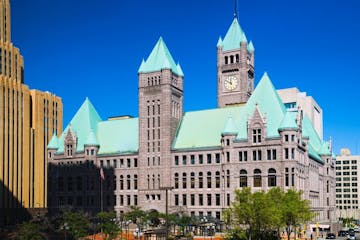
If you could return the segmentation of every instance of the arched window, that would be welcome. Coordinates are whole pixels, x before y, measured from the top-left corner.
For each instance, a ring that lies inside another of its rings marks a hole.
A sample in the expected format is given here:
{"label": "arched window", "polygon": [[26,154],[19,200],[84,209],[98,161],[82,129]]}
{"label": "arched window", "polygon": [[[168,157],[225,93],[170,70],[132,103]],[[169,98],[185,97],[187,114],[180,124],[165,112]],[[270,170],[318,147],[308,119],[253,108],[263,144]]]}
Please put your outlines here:
{"label": "arched window", "polygon": [[201,172],[199,172],[199,188],[203,188],[203,173]]}
{"label": "arched window", "polygon": [[211,172],[207,172],[207,188],[211,188],[212,187],[211,184],[212,186],[211,182],[212,184],[211,177]]}
{"label": "arched window", "polygon": [[262,170],[256,169],[254,171],[254,187],[260,187],[262,186],[261,171]]}
{"label": "arched window", "polygon": [[174,188],[177,188],[175,189],[179,188],[179,174],[177,173],[175,173],[174,186]]}
{"label": "arched window", "polygon": [[240,183],[240,187],[246,187],[248,186],[247,181],[247,171],[243,169],[241,170],[240,171],[240,181],[239,179]]}
{"label": "arched window", "polygon": [[158,182],[157,184],[159,189],[161,185],[160,175],[159,173],[157,177],[158,177],[157,183]]}
{"label": "arched window", "polygon": [[183,173],[182,178],[182,186],[185,190],[187,187],[187,180],[186,177],[187,179],[187,174],[185,173]]}
{"label": "arched window", "polygon": [[150,175],[147,175],[147,187],[149,190],[150,186]]}
{"label": "arched window", "polygon": [[134,176],[134,189],[138,189],[138,179],[136,178],[138,178],[136,174]]}
{"label": "arched window", "polygon": [[127,189],[130,190],[131,188],[131,184],[130,175],[127,175]]}
{"label": "arched window", "polygon": [[228,64],[228,56],[225,56],[225,64]]}
{"label": "arched window", "polygon": [[216,184],[216,188],[220,188],[220,172],[218,171],[217,170],[215,180]]}
{"label": "arched window", "polygon": [[190,177],[190,185],[191,183],[190,187],[192,188],[195,188],[195,173],[193,172],[191,172]]}
{"label": "arched window", "polygon": [[120,187],[119,185],[121,191],[122,190],[124,189],[124,179],[123,175],[120,175]]}
{"label": "arched window", "polygon": [[152,189],[155,189],[155,176],[153,173],[152,178]]}
{"label": "arched window", "polygon": [[268,185],[269,187],[273,187],[276,186],[276,170],[272,168],[271,167],[268,171]]}

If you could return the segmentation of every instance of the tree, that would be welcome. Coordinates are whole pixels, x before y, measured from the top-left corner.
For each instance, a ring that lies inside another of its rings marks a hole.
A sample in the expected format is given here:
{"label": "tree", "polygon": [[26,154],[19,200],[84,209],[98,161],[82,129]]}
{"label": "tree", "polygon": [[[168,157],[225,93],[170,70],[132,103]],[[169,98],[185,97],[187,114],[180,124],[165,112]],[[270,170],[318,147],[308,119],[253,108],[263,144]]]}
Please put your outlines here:
{"label": "tree", "polygon": [[140,207],[136,206],[130,206],[130,208],[131,210],[124,215],[125,220],[129,220],[133,222],[133,223],[138,225],[143,223],[146,214],[145,213]]}
{"label": "tree", "polygon": [[245,231],[246,239],[280,239],[280,230],[285,227],[289,238],[292,231],[293,233],[300,224],[311,220],[314,215],[310,210],[309,201],[301,199],[302,191],[289,190],[285,192],[279,188],[273,188],[266,193],[262,191],[252,193],[250,188],[244,188],[241,190],[235,190],[235,199],[231,206],[224,213],[225,221],[233,227],[228,234],[228,239],[243,239],[243,231]]}
{"label": "tree", "polygon": [[41,233],[41,229],[40,225],[35,223],[29,222],[25,222],[19,225],[18,226],[18,234],[17,232],[18,238],[20,240],[40,240],[44,239],[44,238]]}
{"label": "tree", "polygon": [[310,206],[309,201],[301,198],[302,192],[291,189],[284,194],[281,206],[280,205],[281,214],[283,219],[282,220],[285,226],[288,238],[290,240],[290,236],[291,232],[296,232],[296,227],[299,227],[301,223],[309,221],[313,218],[315,214],[310,210]]}
{"label": "tree", "polygon": [[64,212],[60,226],[60,230],[65,231],[65,234],[68,233],[75,239],[86,236],[88,233],[89,225],[89,221],[85,214],[81,212],[75,212],[67,211],[65,212]]}
{"label": "tree", "polygon": [[119,233],[120,233],[120,229],[117,223],[116,218],[116,214],[113,210],[112,212],[101,212],[97,214],[98,217],[100,221],[100,230],[101,228],[106,237],[106,239],[112,239],[116,238]]}

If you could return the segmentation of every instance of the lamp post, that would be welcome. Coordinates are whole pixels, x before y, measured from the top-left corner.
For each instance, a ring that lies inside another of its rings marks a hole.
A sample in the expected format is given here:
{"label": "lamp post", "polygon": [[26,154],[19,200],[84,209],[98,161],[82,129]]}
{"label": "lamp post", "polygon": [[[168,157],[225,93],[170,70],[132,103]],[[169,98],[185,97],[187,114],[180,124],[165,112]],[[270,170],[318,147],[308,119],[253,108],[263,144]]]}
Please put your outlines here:
{"label": "lamp post", "polygon": [[202,216],[200,219],[202,227],[203,234],[204,240],[205,240],[205,232],[206,228],[205,224],[207,223],[207,217],[206,216]]}

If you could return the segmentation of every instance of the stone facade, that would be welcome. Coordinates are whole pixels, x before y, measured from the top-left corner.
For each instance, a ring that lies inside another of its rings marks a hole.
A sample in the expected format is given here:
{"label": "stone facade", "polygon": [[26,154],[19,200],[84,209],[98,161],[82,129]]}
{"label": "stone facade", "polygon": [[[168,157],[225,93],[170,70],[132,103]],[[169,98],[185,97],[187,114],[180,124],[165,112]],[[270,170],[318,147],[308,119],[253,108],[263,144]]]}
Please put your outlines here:
{"label": "stone facade", "polygon": [[[114,141],[122,134],[127,136],[130,141],[138,133],[138,145],[132,148],[125,144],[118,152],[101,150],[109,147],[101,143],[103,129],[99,129],[99,124],[104,123],[114,126],[126,120],[98,120],[97,125],[88,127],[88,131],[96,131],[97,140],[79,149],[77,143],[88,136],[83,134],[85,128],[76,124],[84,110],[89,117],[96,115],[92,105],[86,100],[64,132],[56,146],[57,137],[49,147],[49,210],[57,210],[64,207],[79,208],[86,211],[95,212],[102,208],[116,210],[119,216],[129,210],[130,206],[137,205],[146,210],[154,209],[165,213],[167,203],[170,212],[184,212],[196,216],[208,216],[221,220],[223,210],[229,206],[234,198],[234,190],[245,186],[250,187],[255,191],[264,190],[277,186],[284,190],[292,188],[303,191],[303,197],[310,200],[312,209],[318,213],[316,222],[330,222],[335,220],[335,162],[331,155],[331,148],[320,140],[301,109],[286,111],[266,74],[255,90],[253,86],[254,66],[254,50],[252,44],[239,44],[237,49],[227,49],[226,37],[223,44],[219,39],[218,50],[218,109],[187,113],[183,113],[183,75],[179,65],[176,66],[161,38],[147,60],[142,63],[139,70],[139,119],[129,118],[125,121],[134,121],[138,123],[137,129],[129,133],[124,130],[117,135],[106,135]],[[197,129],[192,125],[199,126],[205,135],[212,131],[220,132],[210,144],[205,143],[208,137],[202,137],[202,145],[198,145]],[[224,85],[230,75],[236,77],[237,81]],[[78,190],[74,190],[74,179],[78,179],[79,185]],[[105,169],[105,180],[101,176],[101,170]],[[245,137],[239,137],[243,129]],[[79,199],[78,204],[74,202],[74,198]],[[99,192],[101,185],[106,186]],[[168,193],[168,202],[164,201]],[[241,120],[237,119],[240,112]],[[83,171],[77,171],[80,166]],[[183,134],[191,137],[184,138]],[[234,124],[232,118],[238,122]]]}

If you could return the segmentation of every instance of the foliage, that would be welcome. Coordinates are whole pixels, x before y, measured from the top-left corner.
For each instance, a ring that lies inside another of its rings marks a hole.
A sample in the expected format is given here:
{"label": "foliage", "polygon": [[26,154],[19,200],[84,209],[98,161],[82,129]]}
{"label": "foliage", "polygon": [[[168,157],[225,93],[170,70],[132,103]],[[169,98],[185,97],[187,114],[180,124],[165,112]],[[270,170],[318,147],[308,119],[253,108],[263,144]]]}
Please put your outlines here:
{"label": "foliage", "polygon": [[227,224],[233,226],[227,235],[227,239],[243,239],[245,233],[246,239],[279,239],[279,234],[281,229],[285,228],[289,234],[302,223],[306,222],[312,219],[314,215],[310,210],[309,201],[301,199],[302,191],[289,190],[285,192],[279,188],[273,188],[267,192],[261,191],[252,193],[250,188],[244,188],[241,190],[235,190],[235,200],[229,208],[224,212],[224,219]]}
{"label": "foliage", "polygon": [[116,238],[120,231],[120,229],[117,223],[116,218],[116,214],[113,210],[112,212],[101,212],[97,214],[98,217],[100,221],[100,228],[107,237],[107,239],[112,239]]}
{"label": "foliage", "polygon": [[62,221],[59,227],[63,231],[70,234],[74,239],[78,239],[78,238],[86,236],[88,233],[89,225],[89,221],[85,214],[82,212],[77,212],[65,211],[62,217]]}
{"label": "foliage", "polygon": [[145,218],[146,214],[140,207],[136,206],[130,206],[130,210],[131,209],[129,212],[125,213],[124,218],[125,220],[129,220],[138,225],[143,223]]}
{"label": "foliage", "polygon": [[151,211],[147,211],[144,215],[144,221],[151,227],[156,227],[160,225],[160,219],[161,215],[158,211],[154,210],[149,210]]}
{"label": "foliage", "polygon": [[41,233],[41,229],[40,225],[35,223],[29,222],[25,222],[19,225],[18,226],[18,234],[17,232],[18,238],[20,240],[40,240],[44,239],[44,238]]}

